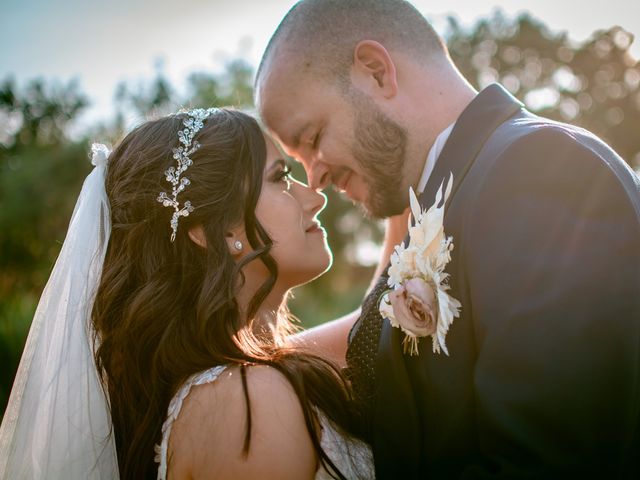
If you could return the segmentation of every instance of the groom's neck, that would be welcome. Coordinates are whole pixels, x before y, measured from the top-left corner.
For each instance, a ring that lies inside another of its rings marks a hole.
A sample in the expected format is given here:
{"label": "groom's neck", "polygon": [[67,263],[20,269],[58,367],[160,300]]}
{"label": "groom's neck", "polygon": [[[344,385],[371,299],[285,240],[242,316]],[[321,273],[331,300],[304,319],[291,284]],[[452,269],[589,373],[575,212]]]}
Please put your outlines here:
{"label": "groom's neck", "polygon": [[422,173],[427,156],[438,135],[450,125],[454,123],[477,94],[476,90],[470,85],[453,64],[444,64],[435,69],[419,66],[414,66],[410,76],[411,80],[405,82],[407,105],[407,110],[405,127],[408,131],[409,142],[407,146],[406,183],[407,190],[409,185],[416,186]]}

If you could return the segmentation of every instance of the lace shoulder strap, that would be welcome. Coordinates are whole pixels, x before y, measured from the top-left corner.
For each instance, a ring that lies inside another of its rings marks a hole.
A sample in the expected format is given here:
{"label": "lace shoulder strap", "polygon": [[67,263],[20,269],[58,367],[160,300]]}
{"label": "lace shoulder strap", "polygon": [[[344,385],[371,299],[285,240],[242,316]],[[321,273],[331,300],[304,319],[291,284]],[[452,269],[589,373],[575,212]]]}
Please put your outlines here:
{"label": "lace shoulder strap", "polygon": [[210,383],[217,379],[227,366],[216,366],[200,373],[195,374],[184,383],[172,399],[169,405],[168,410],[167,417],[162,427],[162,439],[161,444],[155,446],[155,462],[159,463],[157,480],[165,480],[167,473],[167,454],[169,439],[173,423],[178,417],[184,400],[188,395],[192,387],[205,384]]}

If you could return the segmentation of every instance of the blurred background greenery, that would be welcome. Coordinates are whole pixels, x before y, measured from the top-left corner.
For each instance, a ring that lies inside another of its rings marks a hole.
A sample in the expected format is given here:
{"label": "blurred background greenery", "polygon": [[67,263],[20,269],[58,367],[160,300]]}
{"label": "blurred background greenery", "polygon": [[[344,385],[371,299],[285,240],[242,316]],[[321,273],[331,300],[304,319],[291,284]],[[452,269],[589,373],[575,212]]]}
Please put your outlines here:
{"label": "blurred background greenery", "polygon": [[[179,94],[161,72],[145,85],[121,83],[114,98],[115,116],[107,122],[91,127],[79,138],[70,132],[73,122],[90,104],[77,82],[64,84],[39,78],[21,87],[11,77],[0,80],[0,366],[0,413],[4,410],[35,306],[64,239],[67,224],[83,180],[90,170],[87,152],[91,140],[115,144],[129,126],[124,119],[133,117],[141,119],[174,111],[183,106],[231,106],[251,110],[254,66],[241,59],[228,61],[224,73],[195,72],[189,76],[187,94]],[[596,133],[616,149],[633,168],[640,171],[640,64],[628,51],[634,37],[621,28],[598,31],[586,42],[576,45],[563,33],[552,32],[543,24],[526,14],[513,19],[497,13],[465,29],[451,18],[445,35],[454,61],[478,90],[493,82],[500,82],[532,110],[547,117],[580,125]],[[382,223],[365,219],[357,209],[334,192],[329,192],[329,203],[321,218],[327,229],[335,260],[331,272],[311,284],[298,289],[290,306],[305,326],[312,326],[349,312],[359,305],[370,280],[378,255],[382,234]],[[295,175],[304,180],[304,172],[295,165]]]}

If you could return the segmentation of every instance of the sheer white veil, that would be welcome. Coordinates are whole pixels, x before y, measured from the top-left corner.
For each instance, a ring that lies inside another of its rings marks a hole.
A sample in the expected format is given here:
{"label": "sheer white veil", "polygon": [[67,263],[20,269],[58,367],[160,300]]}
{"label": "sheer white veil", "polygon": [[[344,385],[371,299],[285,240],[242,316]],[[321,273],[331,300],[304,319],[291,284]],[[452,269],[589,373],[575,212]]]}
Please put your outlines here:
{"label": "sheer white veil", "polygon": [[110,479],[119,479],[115,444],[107,395],[99,378],[94,361],[94,334],[91,324],[91,312],[102,269],[111,229],[109,206],[104,184],[109,152],[104,145],[94,144],[92,162],[96,166],[86,179],[76,205],[62,249],[38,305],[32,324],[0,430],[0,479]]}

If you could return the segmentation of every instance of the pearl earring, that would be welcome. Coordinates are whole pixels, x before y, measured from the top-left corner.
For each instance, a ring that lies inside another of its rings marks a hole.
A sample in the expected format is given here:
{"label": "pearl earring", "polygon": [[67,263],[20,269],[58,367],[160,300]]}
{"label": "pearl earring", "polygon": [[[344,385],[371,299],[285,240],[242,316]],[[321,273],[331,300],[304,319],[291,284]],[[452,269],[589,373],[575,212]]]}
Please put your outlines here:
{"label": "pearl earring", "polygon": [[241,251],[243,249],[243,245],[241,241],[237,240],[234,243],[234,247],[237,251]]}

